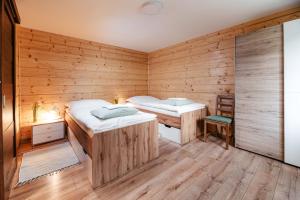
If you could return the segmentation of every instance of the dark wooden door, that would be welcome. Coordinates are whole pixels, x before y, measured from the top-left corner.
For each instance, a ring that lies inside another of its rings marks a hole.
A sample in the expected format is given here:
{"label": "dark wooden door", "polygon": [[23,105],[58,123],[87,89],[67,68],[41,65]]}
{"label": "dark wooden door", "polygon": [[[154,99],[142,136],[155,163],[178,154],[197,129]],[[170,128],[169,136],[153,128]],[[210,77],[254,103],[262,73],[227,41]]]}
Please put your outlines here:
{"label": "dark wooden door", "polygon": [[17,165],[15,151],[15,134],[14,111],[14,89],[15,83],[14,78],[15,56],[14,50],[15,46],[15,23],[19,23],[20,19],[18,14],[14,0],[0,0],[0,77],[1,81],[0,94],[0,128],[1,132],[0,137],[0,200],[4,199],[8,199],[12,179]]}
{"label": "dark wooden door", "polygon": [[6,5],[3,10],[2,17],[2,27],[1,64],[2,82],[1,80],[2,96],[2,153],[3,151],[2,159],[3,181],[2,179],[4,198],[7,199],[9,193],[10,185],[16,167],[15,146],[14,116],[14,24],[10,11]]}

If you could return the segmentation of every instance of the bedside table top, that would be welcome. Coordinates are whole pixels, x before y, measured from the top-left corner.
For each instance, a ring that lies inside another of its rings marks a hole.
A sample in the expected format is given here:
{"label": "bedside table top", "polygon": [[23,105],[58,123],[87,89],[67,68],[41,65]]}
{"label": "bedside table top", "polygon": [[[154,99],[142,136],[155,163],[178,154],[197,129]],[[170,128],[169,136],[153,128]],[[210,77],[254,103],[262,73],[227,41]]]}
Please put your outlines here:
{"label": "bedside table top", "polygon": [[56,123],[60,122],[64,122],[64,119],[63,118],[59,118],[59,119],[48,121],[41,121],[35,122],[31,125],[34,126],[36,126],[46,124]]}

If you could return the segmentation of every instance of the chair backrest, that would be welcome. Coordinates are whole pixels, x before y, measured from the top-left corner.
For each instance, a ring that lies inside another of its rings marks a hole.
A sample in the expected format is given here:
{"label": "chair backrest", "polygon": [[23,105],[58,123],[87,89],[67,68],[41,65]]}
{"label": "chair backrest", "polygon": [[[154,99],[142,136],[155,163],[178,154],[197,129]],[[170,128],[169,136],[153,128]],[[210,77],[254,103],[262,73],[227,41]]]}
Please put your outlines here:
{"label": "chair backrest", "polygon": [[216,111],[217,115],[227,116],[230,117],[234,118],[234,106],[235,104],[234,99],[234,95],[232,94],[229,94],[225,95],[218,95],[217,98],[217,104]]}

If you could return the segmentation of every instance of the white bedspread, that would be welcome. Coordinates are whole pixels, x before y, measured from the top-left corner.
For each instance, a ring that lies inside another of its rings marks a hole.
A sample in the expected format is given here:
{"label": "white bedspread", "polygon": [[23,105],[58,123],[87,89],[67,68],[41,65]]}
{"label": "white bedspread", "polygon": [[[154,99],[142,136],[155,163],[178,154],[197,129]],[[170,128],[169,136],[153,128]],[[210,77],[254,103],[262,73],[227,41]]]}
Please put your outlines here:
{"label": "white bedspread", "polygon": [[161,104],[157,102],[146,102],[148,103],[136,104],[130,104],[129,102],[129,105],[131,105],[137,108],[143,109],[151,111],[168,115],[177,117],[181,117],[179,116],[184,113],[193,111],[205,108],[205,106],[204,104],[196,103],[180,106],[174,106],[163,104]]}
{"label": "white bedspread", "polygon": [[78,107],[74,108],[70,107],[66,112],[68,112],[71,116],[78,124],[78,125],[91,135],[115,129],[129,126],[154,120],[156,119],[156,115],[142,112],[138,112],[137,114],[123,117],[119,117],[103,120],[101,120],[95,117],[90,113],[92,109],[93,110],[97,108],[98,107],[92,106],[88,106],[86,107]]}

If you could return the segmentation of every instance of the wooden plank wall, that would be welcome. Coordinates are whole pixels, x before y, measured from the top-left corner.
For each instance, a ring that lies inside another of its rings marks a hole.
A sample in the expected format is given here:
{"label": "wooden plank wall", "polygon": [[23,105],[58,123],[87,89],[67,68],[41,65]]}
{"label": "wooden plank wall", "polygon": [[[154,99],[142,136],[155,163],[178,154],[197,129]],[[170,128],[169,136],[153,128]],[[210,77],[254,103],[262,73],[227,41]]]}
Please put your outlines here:
{"label": "wooden plank wall", "polygon": [[161,98],[174,97],[187,97],[199,102],[202,102],[208,105],[209,113],[215,113],[216,95],[226,93],[234,93],[234,74],[235,52],[235,36],[241,35],[259,29],[283,23],[283,22],[295,19],[300,18],[300,7],[289,10],[256,20],[242,24],[213,33],[153,52],[149,53],[149,87],[149,95]]}
{"label": "wooden plank wall", "polygon": [[235,36],[265,27],[274,25],[300,17],[300,7],[289,10],[210,34],[150,53],[139,52],[112,46],[35,30],[19,27],[17,31],[18,36],[17,79],[17,115],[19,111],[20,129],[23,139],[30,138],[30,131],[32,120],[32,107],[35,101],[41,102],[45,108],[55,105],[62,111],[64,103],[73,100],[88,98],[101,98],[111,101],[118,96],[125,98],[129,96],[149,94],[160,98],[179,96],[187,97],[200,102],[206,103],[209,107],[209,112],[214,114],[216,94],[234,92],[234,54],[235,50],[234,41]]}
{"label": "wooden plank wall", "polygon": [[283,29],[281,25],[265,28],[236,38],[236,67],[235,74],[236,86],[235,93],[236,91],[235,138],[236,146],[240,148],[268,156],[279,160],[283,160],[283,75]]}
{"label": "wooden plank wall", "polygon": [[59,108],[61,115],[63,114],[64,104],[69,101],[90,98],[101,98],[112,102],[115,97],[125,98],[135,95],[147,95],[147,88],[148,58],[146,53],[139,52],[121,48],[83,40],[54,34],[20,27],[18,27],[18,47],[17,86],[17,104],[19,101],[20,119],[20,127],[22,139],[27,139],[31,137],[31,126],[33,119],[32,107],[35,102],[40,102],[45,109],[55,106]]}

